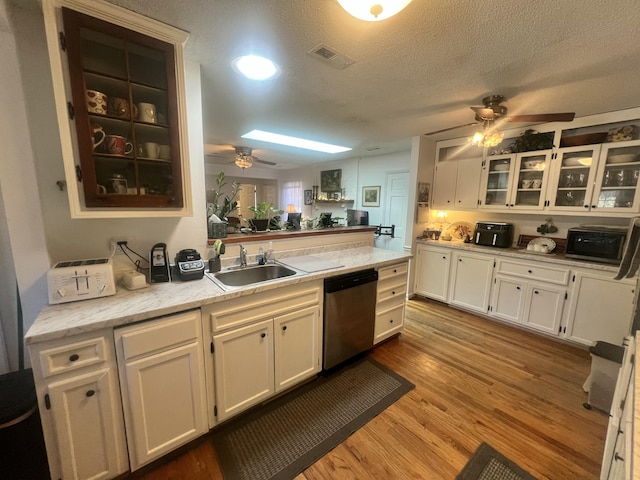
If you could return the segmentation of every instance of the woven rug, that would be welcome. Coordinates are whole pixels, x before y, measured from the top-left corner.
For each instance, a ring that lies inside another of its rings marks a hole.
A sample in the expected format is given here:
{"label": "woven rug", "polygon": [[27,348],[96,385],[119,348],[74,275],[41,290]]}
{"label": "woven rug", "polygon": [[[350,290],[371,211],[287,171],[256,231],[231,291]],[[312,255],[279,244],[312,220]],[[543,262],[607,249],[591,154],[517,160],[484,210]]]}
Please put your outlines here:
{"label": "woven rug", "polygon": [[486,443],[482,443],[457,477],[456,480],[536,480],[534,477]]}
{"label": "woven rug", "polygon": [[213,431],[212,440],[225,480],[276,480],[291,479],[339,444],[414,387],[410,382],[372,359],[366,357],[327,376],[321,376],[299,389]]}

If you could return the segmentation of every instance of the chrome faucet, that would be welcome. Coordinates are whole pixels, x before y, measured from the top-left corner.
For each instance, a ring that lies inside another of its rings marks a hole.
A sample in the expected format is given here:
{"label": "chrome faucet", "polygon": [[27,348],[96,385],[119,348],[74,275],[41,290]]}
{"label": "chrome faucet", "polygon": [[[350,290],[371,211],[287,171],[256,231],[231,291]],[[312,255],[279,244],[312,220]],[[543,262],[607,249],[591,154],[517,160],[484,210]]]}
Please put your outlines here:
{"label": "chrome faucet", "polygon": [[242,268],[247,266],[247,251],[245,247],[243,245],[239,244],[240,250],[240,267]]}

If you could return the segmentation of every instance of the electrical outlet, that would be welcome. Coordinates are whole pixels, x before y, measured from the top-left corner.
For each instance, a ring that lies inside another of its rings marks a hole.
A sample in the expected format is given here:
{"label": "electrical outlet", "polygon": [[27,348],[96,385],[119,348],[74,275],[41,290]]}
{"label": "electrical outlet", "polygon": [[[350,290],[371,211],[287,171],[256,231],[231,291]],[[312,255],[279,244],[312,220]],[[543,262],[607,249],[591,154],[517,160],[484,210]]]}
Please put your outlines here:
{"label": "electrical outlet", "polygon": [[135,237],[118,236],[120,237],[114,237],[110,239],[110,247],[111,251],[113,251],[115,255],[122,255],[125,253],[122,249],[118,244],[118,242],[126,242],[130,247],[135,238]]}

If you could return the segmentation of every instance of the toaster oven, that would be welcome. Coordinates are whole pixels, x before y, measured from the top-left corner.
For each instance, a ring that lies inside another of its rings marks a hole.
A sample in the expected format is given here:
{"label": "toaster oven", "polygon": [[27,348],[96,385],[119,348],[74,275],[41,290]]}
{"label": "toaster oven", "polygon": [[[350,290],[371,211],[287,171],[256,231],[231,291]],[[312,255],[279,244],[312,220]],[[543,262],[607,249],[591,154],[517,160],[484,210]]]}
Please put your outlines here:
{"label": "toaster oven", "polygon": [[586,227],[572,228],[568,229],[566,249],[565,253],[566,257],[578,259],[619,265],[621,261],[628,229],[622,228],[599,226]]}

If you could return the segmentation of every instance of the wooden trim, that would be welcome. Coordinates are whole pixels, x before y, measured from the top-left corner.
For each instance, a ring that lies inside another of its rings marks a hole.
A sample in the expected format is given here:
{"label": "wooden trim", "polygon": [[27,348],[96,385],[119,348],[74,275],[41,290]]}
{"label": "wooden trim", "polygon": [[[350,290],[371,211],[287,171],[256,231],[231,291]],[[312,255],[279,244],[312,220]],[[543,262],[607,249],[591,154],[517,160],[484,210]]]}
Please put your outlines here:
{"label": "wooden trim", "polygon": [[[226,237],[222,239],[225,244],[232,244],[237,243],[272,240],[279,240],[295,238],[318,236],[328,235],[345,234],[368,232],[374,233],[378,227],[366,226],[354,226],[356,227],[331,228],[312,230],[302,230],[298,231],[288,230],[276,231],[258,234],[250,233],[230,234]],[[217,239],[208,239],[208,245],[212,245]]]}

